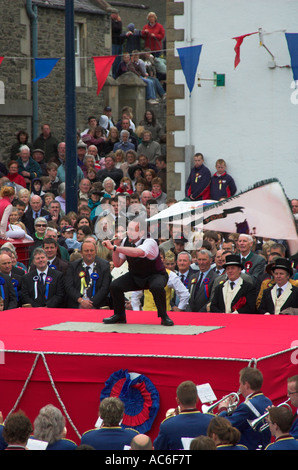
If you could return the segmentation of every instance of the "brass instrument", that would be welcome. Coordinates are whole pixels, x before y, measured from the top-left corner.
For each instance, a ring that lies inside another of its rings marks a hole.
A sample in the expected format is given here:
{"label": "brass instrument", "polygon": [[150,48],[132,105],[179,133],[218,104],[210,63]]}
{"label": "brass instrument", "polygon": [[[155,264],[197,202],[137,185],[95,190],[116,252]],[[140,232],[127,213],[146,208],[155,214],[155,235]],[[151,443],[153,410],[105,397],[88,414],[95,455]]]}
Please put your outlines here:
{"label": "brass instrument", "polygon": [[175,408],[171,408],[167,410],[166,414],[166,418],[173,416],[177,416],[180,412],[180,407],[178,406]]}
{"label": "brass instrument", "polygon": [[225,396],[216,402],[208,406],[206,405],[202,405],[202,412],[205,413],[212,413],[217,406],[222,402],[230,398],[232,399],[227,408],[227,412],[228,414],[232,414],[235,410],[238,405],[240,400],[239,396],[241,392],[237,391],[239,392],[233,392]]}
{"label": "brass instrument", "polygon": [[[269,427],[269,423],[265,421],[266,417],[269,415],[269,411],[268,411],[264,413],[264,414],[257,418],[253,420],[249,420],[248,422],[252,428],[252,429],[257,430],[257,427],[260,433]],[[283,402],[276,406],[278,407],[285,406],[287,406],[290,410],[291,408],[289,404],[288,406],[288,402],[290,401],[290,398]],[[258,428],[258,427],[262,422],[263,421],[265,422]]]}

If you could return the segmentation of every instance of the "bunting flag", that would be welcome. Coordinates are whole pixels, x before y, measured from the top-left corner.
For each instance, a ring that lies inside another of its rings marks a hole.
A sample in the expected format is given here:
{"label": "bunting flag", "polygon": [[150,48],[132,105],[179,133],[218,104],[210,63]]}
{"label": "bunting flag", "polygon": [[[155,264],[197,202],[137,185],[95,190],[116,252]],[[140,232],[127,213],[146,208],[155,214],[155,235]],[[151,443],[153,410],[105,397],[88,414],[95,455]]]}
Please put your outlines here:
{"label": "bunting flag", "polygon": [[298,80],[298,33],[285,33],[285,36],[287,41],[288,49],[290,54],[292,71],[293,75],[293,80],[296,81]]}
{"label": "bunting flag", "polygon": [[177,49],[179,55],[180,61],[182,68],[186,81],[190,94],[192,92],[195,80],[195,77],[199,61],[202,48],[202,44],[197,46],[192,46],[180,48]]}
{"label": "bunting flag", "polygon": [[4,58],[3,56],[0,56],[0,66]]}
{"label": "bunting flag", "polygon": [[55,66],[58,61],[61,59],[57,58],[47,59],[40,58],[42,59],[39,58],[35,59],[35,77],[32,82],[37,82],[38,80],[46,78],[51,72]]}
{"label": "bunting flag", "polygon": [[97,90],[97,95],[99,94],[106,80],[114,61],[117,56],[113,55],[114,56],[103,56],[93,57],[94,64],[97,81],[98,85]]}
{"label": "bunting flag", "polygon": [[[177,203],[148,219],[148,221],[153,221],[160,220],[166,223],[170,221],[173,223],[182,225],[185,227],[194,227],[194,234],[202,230],[213,230],[228,233],[246,233],[263,238],[287,240],[292,255],[298,252],[298,240],[295,221],[289,202],[281,185],[277,179],[272,179],[266,181],[258,182],[251,188],[232,197],[219,202],[215,201],[208,201],[186,202]],[[193,232],[189,232],[188,240],[189,242]]]}
{"label": "bunting flag", "polygon": [[252,32],[254,33],[250,33],[240,36],[232,38],[237,41],[234,49],[236,54],[234,62],[234,68],[235,68],[239,65],[240,61],[240,48],[242,44],[245,37],[255,34],[259,33],[257,32]]}

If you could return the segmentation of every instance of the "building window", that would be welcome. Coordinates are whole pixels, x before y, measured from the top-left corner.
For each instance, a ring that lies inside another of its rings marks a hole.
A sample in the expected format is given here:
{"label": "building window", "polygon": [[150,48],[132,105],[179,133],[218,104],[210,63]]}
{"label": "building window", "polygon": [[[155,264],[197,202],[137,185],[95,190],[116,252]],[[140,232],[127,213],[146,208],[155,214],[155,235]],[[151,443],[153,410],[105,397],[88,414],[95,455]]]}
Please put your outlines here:
{"label": "building window", "polygon": [[81,61],[81,29],[82,25],[78,23],[75,24],[74,37],[75,58],[75,62],[76,82],[76,87],[80,87],[82,86],[82,82]]}

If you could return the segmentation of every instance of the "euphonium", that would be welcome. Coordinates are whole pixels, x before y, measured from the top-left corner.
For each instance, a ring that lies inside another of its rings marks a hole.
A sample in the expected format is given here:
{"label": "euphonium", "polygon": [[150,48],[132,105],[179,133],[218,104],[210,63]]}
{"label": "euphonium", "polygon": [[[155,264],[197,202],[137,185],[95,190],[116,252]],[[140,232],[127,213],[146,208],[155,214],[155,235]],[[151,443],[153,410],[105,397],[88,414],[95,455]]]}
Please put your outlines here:
{"label": "euphonium", "polygon": [[[269,423],[265,421],[266,417],[269,415],[269,411],[268,411],[264,413],[264,414],[253,420],[248,421],[250,425],[254,430],[258,430],[260,433],[269,427]],[[288,405],[288,403],[290,400],[290,398],[283,402],[276,406],[278,407],[285,406],[286,406],[290,408],[291,409],[290,405]],[[262,421],[264,421],[264,422],[261,426]]]}
{"label": "euphonium", "polygon": [[238,391],[237,393],[233,392],[225,396],[216,402],[210,405],[211,406],[203,405],[202,406],[202,412],[205,413],[212,413],[217,406],[222,402],[228,399],[228,398],[232,398],[233,399],[231,403],[229,403],[227,410],[227,414],[232,414],[235,410],[238,405],[240,400],[239,397],[240,392]]}

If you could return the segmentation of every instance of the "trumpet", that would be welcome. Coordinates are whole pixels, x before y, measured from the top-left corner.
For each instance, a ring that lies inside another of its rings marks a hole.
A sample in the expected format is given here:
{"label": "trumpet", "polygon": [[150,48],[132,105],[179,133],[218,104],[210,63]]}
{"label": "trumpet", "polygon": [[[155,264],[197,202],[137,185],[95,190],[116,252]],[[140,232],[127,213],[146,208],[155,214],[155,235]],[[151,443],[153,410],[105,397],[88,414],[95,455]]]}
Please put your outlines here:
{"label": "trumpet", "polygon": [[[269,423],[265,421],[266,417],[269,415],[269,411],[266,411],[264,414],[257,418],[253,420],[248,420],[248,422],[252,428],[252,429],[257,430],[260,432],[261,432],[268,428],[269,427]],[[276,406],[278,407],[285,406],[291,409],[290,405],[288,403],[290,400],[290,398]],[[264,422],[261,426],[260,424],[264,421]]]}
{"label": "trumpet", "polygon": [[228,399],[232,399],[228,406],[227,411],[228,414],[232,414],[235,410],[238,405],[240,400],[239,396],[241,392],[237,391],[239,392],[233,392],[225,396],[216,402],[208,406],[206,405],[202,405],[202,412],[205,413],[212,413],[217,406],[222,402]]}

